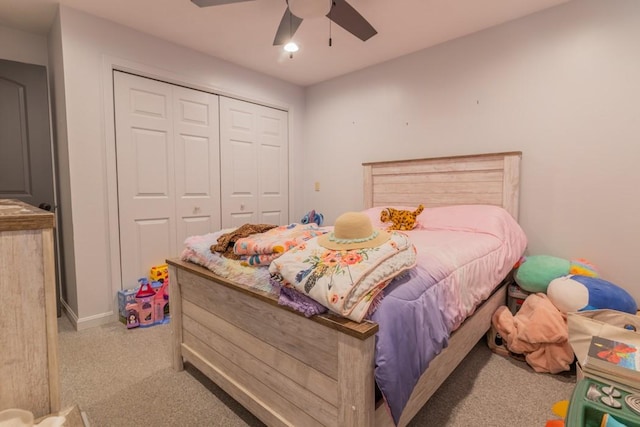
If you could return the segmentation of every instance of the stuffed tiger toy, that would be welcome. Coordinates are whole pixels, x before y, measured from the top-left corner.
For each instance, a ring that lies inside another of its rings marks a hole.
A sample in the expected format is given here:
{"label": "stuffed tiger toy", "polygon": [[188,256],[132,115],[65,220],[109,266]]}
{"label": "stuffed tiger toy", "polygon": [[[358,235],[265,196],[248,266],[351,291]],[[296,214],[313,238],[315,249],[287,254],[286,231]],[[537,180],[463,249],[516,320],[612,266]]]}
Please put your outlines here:
{"label": "stuffed tiger toy", "polygon": [[386,208],[381,212],[380,219],[383,223],[392,222],[392,224],[386,230],[399,230],[403,231],[412,230],[416,225],[416,217],[425,209],[421,203],[414,212],[406,210],[399,210],[392,208]]}

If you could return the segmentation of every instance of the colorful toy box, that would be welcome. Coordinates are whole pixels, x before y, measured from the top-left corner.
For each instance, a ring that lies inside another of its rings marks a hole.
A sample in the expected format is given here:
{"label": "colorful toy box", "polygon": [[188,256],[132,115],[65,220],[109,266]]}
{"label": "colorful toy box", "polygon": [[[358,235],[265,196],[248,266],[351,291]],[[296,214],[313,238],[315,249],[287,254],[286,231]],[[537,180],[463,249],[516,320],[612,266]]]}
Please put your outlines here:
{"label": "colorful toy box", "polygon": [[[137,288],[121,290],[117,292],[118,301],[119,321],[127,326],[129,314],[126,306],[133,307],[130,305],[136,304],[136,294],[140,287],[135,287]],[[152,282],[151,285],[156,292],[159,291],[163,284],[159,282]],[[165,317],[168,318],[169,305],[167,303],[164,307]]]}

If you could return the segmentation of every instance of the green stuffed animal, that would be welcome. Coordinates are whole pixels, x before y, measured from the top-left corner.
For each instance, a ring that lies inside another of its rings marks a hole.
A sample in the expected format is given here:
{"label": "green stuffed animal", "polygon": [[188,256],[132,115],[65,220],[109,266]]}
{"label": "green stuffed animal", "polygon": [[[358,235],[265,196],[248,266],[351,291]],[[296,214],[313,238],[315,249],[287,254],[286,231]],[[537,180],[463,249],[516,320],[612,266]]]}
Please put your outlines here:
{"label": "green stuffed animal", "polygon": [[595,267],[590,263],[583,259],[567,260],[562,258],[546,255],[525,256],[520,262],[515,273],[514,279],[519,286],[524,290],[528,292],[535,293],[539,292],[546,293],[549,283],[553,280],[570,274],[594,277],[598,276]]}

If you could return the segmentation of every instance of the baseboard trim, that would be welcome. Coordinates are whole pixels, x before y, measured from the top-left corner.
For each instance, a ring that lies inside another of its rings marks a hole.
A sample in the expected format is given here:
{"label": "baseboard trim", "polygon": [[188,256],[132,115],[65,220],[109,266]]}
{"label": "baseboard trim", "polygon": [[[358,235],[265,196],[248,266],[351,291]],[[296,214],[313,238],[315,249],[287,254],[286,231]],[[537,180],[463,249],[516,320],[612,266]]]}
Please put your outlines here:
{"label": "baseboard trim", "polygon": [[79,318],[63,299],[61,303],[63,311],[69,319],[76,331],[78,331],[111,323],[117,321],[117,315],[113,312],[108,312],[83,318]]}

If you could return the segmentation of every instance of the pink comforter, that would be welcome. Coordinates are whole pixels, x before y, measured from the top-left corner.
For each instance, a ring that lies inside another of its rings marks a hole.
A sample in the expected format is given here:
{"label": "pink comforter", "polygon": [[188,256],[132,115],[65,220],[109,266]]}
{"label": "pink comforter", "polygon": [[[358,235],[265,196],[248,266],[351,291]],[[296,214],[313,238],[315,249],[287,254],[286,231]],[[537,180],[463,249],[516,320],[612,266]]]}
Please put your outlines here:
{"label": "pink comforter", "polygon": [[[425,209],[418,217],[418,228],[406,232],[417,250],[417,265],[403,276],[393,280],[383,292],[384,297],[370,319],[380,326],[376,339],[376,359],[375,378],[396,424],[418,380],[428,367],[431,360],[447,346],[450,334],[462,323],[508,274],[523,253],[527,243],[526,235],[513,218],[504,209],[493,206],[466,205]],[[384,227],[379,218],[382,207],[365,210],[375,227]]]}

